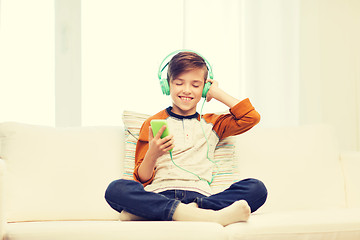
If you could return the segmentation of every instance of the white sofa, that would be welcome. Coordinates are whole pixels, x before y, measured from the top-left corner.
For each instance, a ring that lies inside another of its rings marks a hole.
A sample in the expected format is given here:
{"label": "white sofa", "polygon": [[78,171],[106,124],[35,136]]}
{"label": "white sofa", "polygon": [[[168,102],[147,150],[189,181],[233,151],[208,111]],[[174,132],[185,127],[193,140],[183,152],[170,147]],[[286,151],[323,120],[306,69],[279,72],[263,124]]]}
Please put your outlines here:
{"label": "white sofa", "polygon": [[250,177],[261,179],[268,188],[268,199],[264,206],[252,215],[248,222],[235,223],[225,227],[215,223],[193,222],[122,222],[118,220],[119,215],[109,207],[104,199],[104,193],[107,186],[111,181],[122,177],[124,171],[123,160],[127,154],[133,154],[133,150],[125,149],[124,126],[107,126],[68,128],[64,129],[9,122],[0,124],[0,202],[0,239],[13,240],[27,240],[118,239],[167,239],[221,240],[230,239],[275,239],[279,240],[306,239],[360,239],[360,153],[352,153],[340,154],[337,148],[336,138],[329,126],[313,126],[287,127],[268,129],[258,126],[246,133],[236,137],[235,159],[239,164],[239,179]]}

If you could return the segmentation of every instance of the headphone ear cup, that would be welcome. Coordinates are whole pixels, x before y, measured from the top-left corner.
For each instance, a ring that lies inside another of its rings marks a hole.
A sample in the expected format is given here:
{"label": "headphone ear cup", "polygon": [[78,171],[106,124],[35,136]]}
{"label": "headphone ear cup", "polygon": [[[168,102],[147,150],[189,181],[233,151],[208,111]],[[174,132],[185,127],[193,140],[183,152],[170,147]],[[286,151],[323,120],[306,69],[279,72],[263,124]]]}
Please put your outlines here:
{"label": "headphone ear cup", "polygon": [[211,86],[211,82],[207,82],[204,86],[202,93],[202,97],[205,98],[206,98],[206,96]]}
{"label": "headphone ear cup", "polygon": [[165,95],[170,95],[170,89],[167,79],[161,79],[160,82],[162,93]]}

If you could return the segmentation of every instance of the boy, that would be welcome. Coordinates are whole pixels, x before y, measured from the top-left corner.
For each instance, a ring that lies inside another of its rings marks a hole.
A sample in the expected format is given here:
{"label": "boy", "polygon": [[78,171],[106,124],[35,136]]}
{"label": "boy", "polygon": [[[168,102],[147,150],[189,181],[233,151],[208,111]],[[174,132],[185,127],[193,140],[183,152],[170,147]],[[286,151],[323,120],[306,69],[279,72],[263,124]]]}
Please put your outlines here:
{"label": "boy", "polygon": [[[110,206],[121,213],[120,216],[121,220],[139,220],[143,219],[156,220],[197,221],[210,221],[219,223],[225,226],[232,223],[248,220],[250,213],[255,211],[264,204],[267,196],[267,190],[261,181],[254,179],[246,179],[233,184],[223,192],[212,195],[210,185],[212,180],[213,158],[216,145],[221,139],[247,131],[259,122],[260,117],[248,99],[241,101],[231,96],[219,88],[217,82],[208,78],[208,68],[204,59],[194,52],[179,52],[170,61],[168,67],[168,81],[172,102],[172,106],[147,119],[142,125],[136,148],[135,158],[134,181],[120,179],[111,183],[106,192],[105,197]],[[205,82],[212,82],[211,86],[206,95],[206,101],[216,99],[230,108],[230,113],[222,115],[210,114],[204,114],[200,123],[200,117],[196,110],[197,105],[201,98]],[[154,137],[150,124],[151,119],[167,119],[170,135],[161,139],[160,136],[167,126],[163,126]],[[172,156],[168,153],[172,149]]]}

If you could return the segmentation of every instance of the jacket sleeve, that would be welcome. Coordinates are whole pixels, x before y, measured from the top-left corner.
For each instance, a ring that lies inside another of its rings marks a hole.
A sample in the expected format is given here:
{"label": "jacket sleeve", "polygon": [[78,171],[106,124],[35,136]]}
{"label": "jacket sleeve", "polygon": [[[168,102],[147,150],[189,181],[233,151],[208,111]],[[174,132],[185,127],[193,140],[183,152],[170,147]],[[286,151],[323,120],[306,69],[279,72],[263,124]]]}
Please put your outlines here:
{"label": "jacket sleeve", "polygon": [[150,120],[146,120],[143,124],[140,130],[139,139],[136,146],[135,157],[135,166],[133,176],[135,181],[137,181],[141,183],[145,186],[151,183],[153,180],[155,173],[155,171],[153,171],[153,175],[152,176],[149,180],[145,182],[141,182],[139,175],[138,170],[145,156],[147,151],[148,151],[149,145],[148,139],[149,131]]}
{"label": "jacket sleeve", "polygon": [[230,113],[221,115],[210,114],[204,117],[208,121],[213,122],[213,129],[218,135],[221,140],[227,137],[240,134],[245,132],[249,130],[257,124],[260,120],[260,115],[255,109],[248,98],[240,102],[236,105],[230,109]]}

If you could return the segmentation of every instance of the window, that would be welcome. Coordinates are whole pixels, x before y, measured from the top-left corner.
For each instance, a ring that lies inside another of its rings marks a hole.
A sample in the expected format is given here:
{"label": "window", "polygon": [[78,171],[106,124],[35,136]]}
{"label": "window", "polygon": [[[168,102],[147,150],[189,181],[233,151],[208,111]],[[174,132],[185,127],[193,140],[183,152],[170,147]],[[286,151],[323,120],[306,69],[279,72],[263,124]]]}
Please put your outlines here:
{"label": "window", "polygon": [[[158,68],[163,58],[173,51],[179,49],[192,49],[203,54],[213,67],[214,78],[225,91],[240,99],[250,97],[252,102],[262,115],[262,125],[270,126],[283,125],[297,125],[299,115],[299,0],[283,0],[274,2],[237,0],[218,1],[200,0],[195,1],[187,0],[135,0],[131,1],[119,0],[75,0],[71,1],[53,0],[0,0],[0,21],[0,121],[12,121],[61,126],[96,125],[122,125],[122,110],[129,110],[153,114],[172,104],[170,97],[162,95],[157,75]],[[204,112],[217,112],[227,110],[224,105],[216,101],[205,104]]]}
{"label": "window", "polygon": [[[239,39],[240,23],[238,13],[239,1],[235,0],[225,2],[219,1],[210,1],[160,0],[110,1],[88,0],[82,2],[82,119],[83,125],[92,125],[105,124],[118,125],[122,122],[121,118],[123,110],[129,110],[153,114],[171,105],[171,98],[162,94],[157,76],[158,69],[162,60],[170,53],[178,49],[191,49],[197,51],[207,58],[214,69],[214,78],[219,81],[221,86],[235,96],[239,95],[240,88]],[[228,109],[222,104],[212,101],[204,106],[204,113],[208,108],[212,111],[223,111]]]}
{"label": "window", "polygon": [[110,1],[88,0],[82,2],[82,119],[83,125],[100,125],[104,124],[117,125],[122,124],[122,115],[123,109],[147,113],[153,113],[170,105],[170,100],[162,95],[157,75],[158,68],[161,61],[171,51],[182,48],[183,40],[183,5],[182,0],[173,1],[163,0],[150,1],[146,0],[122,1]]}
{"label": "window", "polygon": [[38,124],[53,125],[55,121],[54,92],[54,7],[53,1],[45,0],[1,0],[0,17],[0,87],[1,91],[0,98],[0,121],[15,121]]}

